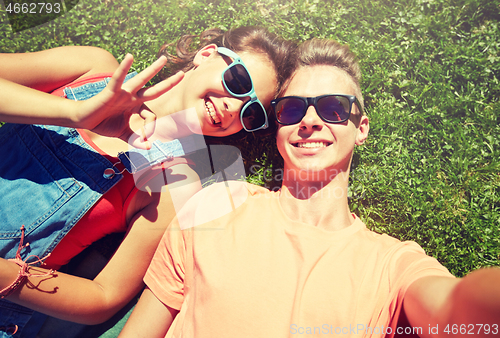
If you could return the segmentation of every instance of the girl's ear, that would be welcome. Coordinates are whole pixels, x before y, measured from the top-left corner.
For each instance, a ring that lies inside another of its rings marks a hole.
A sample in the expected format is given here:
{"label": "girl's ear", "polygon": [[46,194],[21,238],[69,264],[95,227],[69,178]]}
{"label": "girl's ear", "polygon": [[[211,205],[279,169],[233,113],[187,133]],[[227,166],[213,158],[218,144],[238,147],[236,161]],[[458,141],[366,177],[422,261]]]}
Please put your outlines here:
{"label": "girl's ear", "polygon": [[193,64],[196,68],[197,67],[209,57],[214,53],[217,51],[217,45],[213,44],[209,44],[198,51],[195,56],[193,60]]}
{"label": "girl's ear", "polygon": [[360,119],[359,125],[357,129],[357,134],[355,144],[357,145],[361,145],[364,143],[368,136],[369,130],[369,121],[368,117],[363,115]]}

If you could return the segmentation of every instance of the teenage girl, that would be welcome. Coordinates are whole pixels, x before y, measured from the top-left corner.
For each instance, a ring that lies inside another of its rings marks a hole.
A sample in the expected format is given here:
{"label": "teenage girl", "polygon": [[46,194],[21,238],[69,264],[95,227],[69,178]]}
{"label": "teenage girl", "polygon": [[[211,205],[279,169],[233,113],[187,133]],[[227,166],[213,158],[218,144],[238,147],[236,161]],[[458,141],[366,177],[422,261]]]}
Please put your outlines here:
{"label": "teenage girl", "polygon": [[[4,298],[0,304],[0,333],[33,336],[39,328],[32,321],[27,325],[35,310],[63,319],[90,324],[102,322],[109,318],[135,296],[143,286],[142,279],[157,245],[166,227],[175,215],[174,198],[177,207],[201,188],[197,175],[186,158],[169,159],[162,166],[161,183],[165,178],[169,185],[159,190],[157,176],[141,180],[141,187],[137,187],[137,177],[114,165],[120,161],[116,154],[129,151],[128,141],[132,130],[139,130],[136,144],[152,147],[145,138],[154,132],[144,123],[156,120],[154,131],[164,143],[188,136],[194,130],[210,136],[228,136],[241,130],[254,131],[267,127],[266,109],[291,71],[294,46],[260,28],[236,28],[225,33],[211,30],[201,35],[201,48],[190,54],[185,45],[193,36],[184,37],[178,45],[178,56],[169,60],[184,72],[148,91],[138,90],[163,64],[161,59],[144,73],[120,86],[131,63],[129,56],[120,66],[102,50],[86,47],[64,47],[35,53],[0,55],[0,77],[4,78],[3,86],[12,86],[11,96],[7,98],[21,107],[18,111],[2,102],[0,112],[5,121],[22,122],[14,116],[26,116],[37,123],[61,124],[70,127],[83,125],[86,129],[7,124],[0,128],[0,150],[2,157],[0,168],[0,255],[7,259],[0,259],[0,289]],[[61,267],[90,244],[110,233],[127,231],[127,235],[110,261],[93,281],[51,271]],[[35,104],[30,106],[32,91],[28,88],[20,99],[17,84],[78,100],[89,98],[108,82],[109,86],[89,104],[77,103],[82,114],[72,112],[69,123],[64,122],[64,110],[43,109],[63,103],[48,100],[47,95],[40,96]],[[172,116],[185,110],[190,113],[181,127]],[[115,126],[119,111],[125,111],[125,125]]]}

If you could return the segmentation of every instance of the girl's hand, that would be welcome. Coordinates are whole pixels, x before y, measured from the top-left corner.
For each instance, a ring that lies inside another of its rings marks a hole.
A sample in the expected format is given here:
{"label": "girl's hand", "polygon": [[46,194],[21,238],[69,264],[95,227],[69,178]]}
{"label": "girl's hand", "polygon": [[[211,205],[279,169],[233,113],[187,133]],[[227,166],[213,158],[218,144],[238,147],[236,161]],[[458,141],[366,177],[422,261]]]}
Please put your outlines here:
{"label": "girl's hand", "polygon": [[[130,117],[134,114],[139,114],[144,121],[144,133],[143,137],[147,139],[148,129],[154,130],[154,122],[156,118],[154,113],[143,107],[143,103],[156,98],[176,85],[183,78],[184,73],[180,72],[169,78],[149,88],[142,88],[150,79],[162,69],[166,62],[166,58],[162,57],[137,75],[125,83],[123,82],[133,62],[133,56],[128,54],[113,75],[106,88],[96,96],[86,101],[81,101],[75,114],[77,122],[79,126],[104,136],[115,137],[128,141],[133,132],[129,125]],[[144,147],[143,140],[138,139],[132,146]]]}

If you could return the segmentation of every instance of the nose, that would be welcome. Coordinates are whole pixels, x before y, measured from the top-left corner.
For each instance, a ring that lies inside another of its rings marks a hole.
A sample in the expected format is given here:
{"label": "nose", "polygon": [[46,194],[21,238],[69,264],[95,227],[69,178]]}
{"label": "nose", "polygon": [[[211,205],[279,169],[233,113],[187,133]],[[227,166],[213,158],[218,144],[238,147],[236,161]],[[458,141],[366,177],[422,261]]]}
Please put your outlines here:
{"label": "nose", "polygon": [[309,129],[314,130],[320,130],[322,127],[324,123],[319,116],[316,111],[315,107],[312,105],[310,105],[307,110],[305,115],[301,121],[300,124],[300,129],[307,130]]}
{"label": "nose", "polygon": [[225,97],[223,100],[223,106],[224,112],[228,113],[230,118],[234,119],[235,117],[239,117],[240,112],[243,106],[247,100],[249,98],[242,97],[244,98],[230,97]]}

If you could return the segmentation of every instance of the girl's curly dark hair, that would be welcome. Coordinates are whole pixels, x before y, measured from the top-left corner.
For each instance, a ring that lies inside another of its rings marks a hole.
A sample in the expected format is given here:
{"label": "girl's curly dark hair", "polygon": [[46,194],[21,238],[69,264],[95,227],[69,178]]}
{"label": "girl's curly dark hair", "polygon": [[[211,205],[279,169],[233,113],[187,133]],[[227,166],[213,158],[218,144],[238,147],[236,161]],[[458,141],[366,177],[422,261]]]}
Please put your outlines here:
{"label": "girl's curly dark hair", "polygon": [[164,79],[180,70],[187,71],[194,67],[193,60],[197,52],[202,48],[210,44],[215,44],[219,47],[225,47],[232,50],[237,53],[245,51],[249,51],[266,55],[273,65],[277,75],[278,85],[277,94],[295,68],[295,58],[296,44],[283,39],[261,27],[250,26],[231,29],[225,32],[216,28],[206,30],[199,35],[185,35],[180,38],[175,46],[175,55],[171,54],[168,50],[173,44],[166,43],[159,49],[158,56],[165,55],[169,61],[161,75]]}

